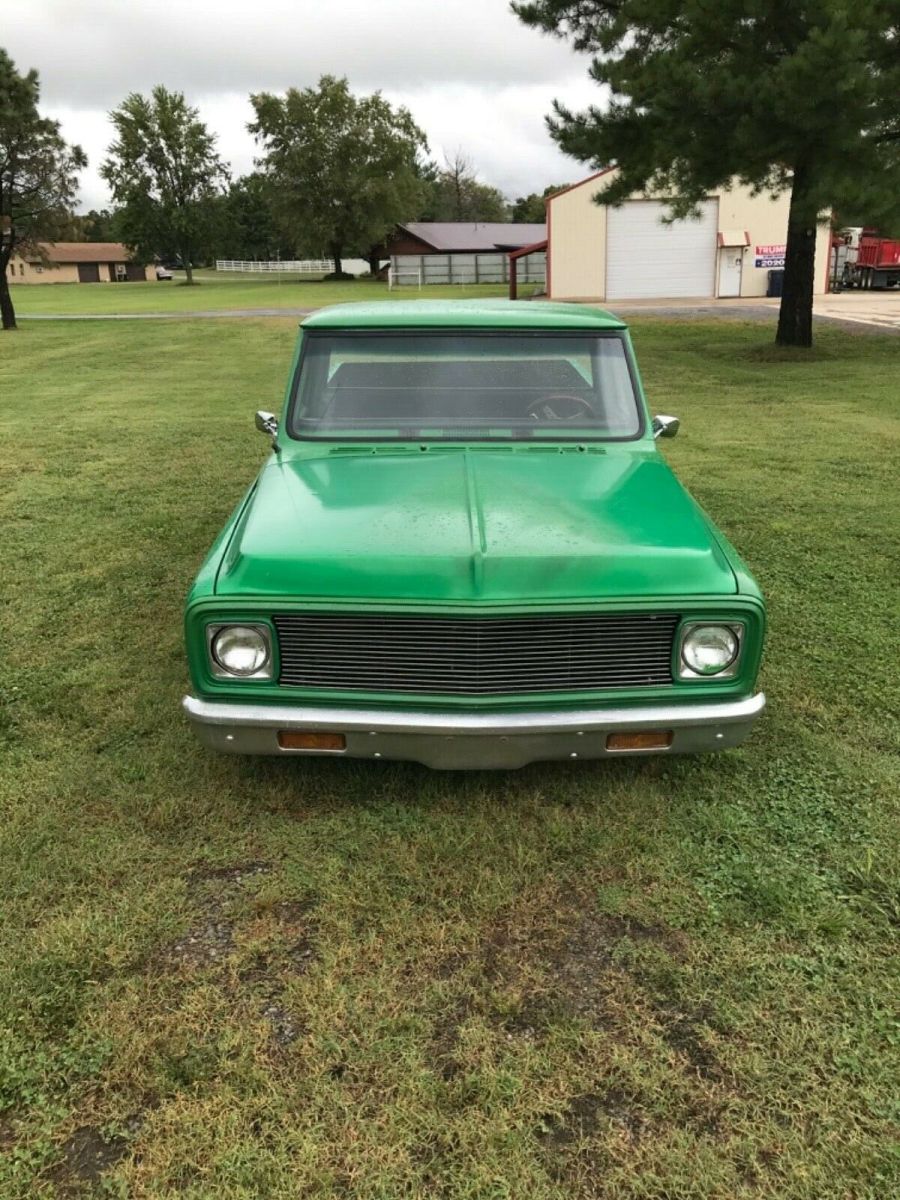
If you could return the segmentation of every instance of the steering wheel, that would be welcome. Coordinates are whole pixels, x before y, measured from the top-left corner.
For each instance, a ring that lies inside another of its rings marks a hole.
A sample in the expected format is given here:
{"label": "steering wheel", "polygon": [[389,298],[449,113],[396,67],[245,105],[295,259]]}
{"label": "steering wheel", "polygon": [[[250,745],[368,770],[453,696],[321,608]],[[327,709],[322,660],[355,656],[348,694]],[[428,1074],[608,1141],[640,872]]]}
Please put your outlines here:
{"label": "steering wheel", "polygon": [[564,393],[554,393],[542,397],[529,404],[525,414],[538,421],[572,422],[580,417],[596,417],[595,412],[591,404],[582,396]]}

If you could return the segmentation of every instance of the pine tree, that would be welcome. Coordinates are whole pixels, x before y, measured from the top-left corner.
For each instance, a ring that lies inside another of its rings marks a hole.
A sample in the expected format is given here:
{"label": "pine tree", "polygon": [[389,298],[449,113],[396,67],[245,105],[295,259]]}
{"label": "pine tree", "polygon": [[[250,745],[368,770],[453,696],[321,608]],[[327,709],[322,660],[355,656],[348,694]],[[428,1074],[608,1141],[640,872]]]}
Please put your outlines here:
{"label": "pine tree", "polygon": [[779,344],[811,346],[816,226],[821,213],[862,199],[881,214],[900,203],[900,0],[682,0],[515,0],[513,8],[523,22],[571,41],[576,49],[591,54],[591,77],[610,91],[609,105],[575,113],[558,103],[548,126],[564,151],[597,168],[615,163],[620,170],[600,201],[612,205],[637,192],[651,191],[672,198],[672,215],[686,216],[709,191],[736,179],[764,193],[790,192],[784,283],[776,339]]}
{"label": "pine tree", "polygon": [[30,250],[40,254],[39,241],[53,239],[66,229],[76,192],[78,171],[86,165],[86,157],[78,146],[69,146],[61,136],[59,123],[41,116],[38,110],[39,82],[36,70],[20,75],[8,54],[0,48],[0,314],[4,331],[16,328],[15,312],[9,287],[8,268],[14,252]]}

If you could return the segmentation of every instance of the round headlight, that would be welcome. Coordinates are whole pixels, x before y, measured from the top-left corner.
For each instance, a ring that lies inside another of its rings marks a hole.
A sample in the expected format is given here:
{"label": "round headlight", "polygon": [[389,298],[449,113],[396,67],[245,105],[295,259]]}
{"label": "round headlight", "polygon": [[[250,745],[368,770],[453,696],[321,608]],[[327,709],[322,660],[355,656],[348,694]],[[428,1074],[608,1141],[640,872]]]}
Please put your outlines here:
{"label": "round headlight", "polygon": [[685,664],[692,672],[703,676],[719,674],[733,664],[737,656],[739,648],[738,638],[732,629],[723,625],[703,625],[691,629],[684,638],[682,649],[682,657]]}
{"label": "round headlight", "polygon": [[251,676],[263,669],[267,663],[269,656],[269,648],[267,640],[258,629],[242,626],[230,626],[217,631],[212,640],[211,647],[213,658],[222,669],[232,674],[240,676]]}

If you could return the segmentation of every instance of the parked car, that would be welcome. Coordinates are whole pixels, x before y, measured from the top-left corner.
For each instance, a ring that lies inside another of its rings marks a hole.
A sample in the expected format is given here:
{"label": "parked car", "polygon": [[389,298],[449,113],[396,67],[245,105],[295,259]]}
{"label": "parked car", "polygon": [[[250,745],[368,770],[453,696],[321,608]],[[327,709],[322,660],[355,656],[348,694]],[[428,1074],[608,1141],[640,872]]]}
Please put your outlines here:
{"label": "parked car", "polygon": [[625,323],[597,309],[561,304],[419,301],[336,306],[304,320],[281,417],[258,411],[255,424],[273,440],[272,454],[216,541],[193,584],[186,606],[186,642],[193,687],[183,706],[205,744],[226,752],[419,760],[435,768],[517,767],[534,760],[709,751],[735,746],[745,738],[766,702],[755,690],[766,615],[760,591],[738,554],[677,480],[655,443],[677,431],[677,418],[649,416]]}
{"label": "parked car", "polygon": [[173,273],[169,268],[161,264],[158,264],[155,269],[156,279],[158,281],[173,280]]}

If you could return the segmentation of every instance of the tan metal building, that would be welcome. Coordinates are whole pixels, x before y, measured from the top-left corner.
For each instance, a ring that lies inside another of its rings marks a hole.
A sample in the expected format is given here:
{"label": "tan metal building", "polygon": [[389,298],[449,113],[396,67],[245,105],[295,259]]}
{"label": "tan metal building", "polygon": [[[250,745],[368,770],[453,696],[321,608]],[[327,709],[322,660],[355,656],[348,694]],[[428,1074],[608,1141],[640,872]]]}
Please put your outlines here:
{"label": "tan metal building", "polygon": [[58,242],[41,244],[44,256],[35,253],[13,256],[8,267],[9,282],[19,284],[114,282],[156,280],[155,266],[145,267],[132,261],[126,247],[122,243],[100,242]]}
{"label": "tan metal building", "polygon": [[[667,207],[664,197],[636,196],[616,208],[600,205],[593,199],[615,179],[616,169],[609,167],[549,197],[547,204],[547,291],[550,299],[598,301],[681,298],[709,299],[765,296],[771,271],[783,267],[790,196],[752,195],[749,189],[738,184],[711,192],[700,205],[700,219],[662,223]],[[815,292],[827,292],[831,232],[826,221],[819,227],[816,252]]]}

